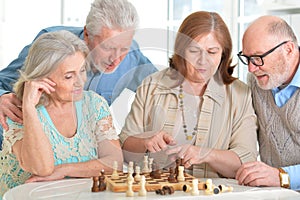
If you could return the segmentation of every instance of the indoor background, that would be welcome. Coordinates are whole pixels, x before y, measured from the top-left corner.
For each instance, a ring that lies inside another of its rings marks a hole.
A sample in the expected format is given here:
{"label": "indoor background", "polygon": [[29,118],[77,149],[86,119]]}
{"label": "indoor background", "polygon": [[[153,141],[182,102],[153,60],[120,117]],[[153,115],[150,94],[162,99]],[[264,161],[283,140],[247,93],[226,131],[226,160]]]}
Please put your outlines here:
{"label": "indoor background", "polygon": [[[184,18],[192,12],[200,10],[214,11],[219,13],[223,18],[229,27],[233,41],[233,53],[234,62],[239,63],[235,76],[239,77],[242,81],[246,81],[247,67],[238,62],[236,54],[241,48],[241,38],[245,29],[251,21],[260,16],[266,14],[270,14],[277,15],[287,20],[292,26],[299,37],[300,33],[300,0],[128,0],[134,4],[140,17],[140,26],[136,33],[135,38],[138,42],[143,53],[160,69],[162,69],[168,66],[168,59],[172,53],[174,37],[179,26]],[[18,54],[24,46],[32,42],[36,35],[42,28],[55,25],[76,26],[84,26],[86,17],[90,7],[92,0],[0,0],[0,69],[6,67]],[[117,129],[121,128],[124,119],[130,107],[134,94],[129,92],[125,92],[122,97],[112,105],[112,113],[117,109],[119,114],[115,117]],[[124,109],[124,99],[127,103],[128,107]]]}

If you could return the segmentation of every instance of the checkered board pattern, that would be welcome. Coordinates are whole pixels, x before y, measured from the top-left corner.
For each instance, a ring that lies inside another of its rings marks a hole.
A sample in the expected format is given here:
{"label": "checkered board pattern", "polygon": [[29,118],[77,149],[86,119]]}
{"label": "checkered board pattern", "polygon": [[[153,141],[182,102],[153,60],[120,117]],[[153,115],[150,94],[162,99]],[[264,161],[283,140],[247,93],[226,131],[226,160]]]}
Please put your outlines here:
{"label": "checkered board pattern", "polygon": [[[195,177],[192,176],[188,174],[185,174],[185,181],[183,182],[173,183],[169,183],[168,180],[169,173],[167,172],[163,172],[160,179],[155,179],[151,178],[149,173],[145,174],[146,182],[145,186],[147,191],[154,191],[158,189],[160,189],[164,186],[171,186],[175,189],[173,190],[178,190],[182,191],[182,189],[183,185],[187,185],[192,186],[192,181]],[[119,173],[119,179],[115,179],[115,180],[111,179],[111,175],[106,175],[105,179],[107,184],[107,188],[113,192],[126,192],[128,188],[127,181],[127,173]],[[133,186],[132,184],[132,189],[134,192],[138,192],[140,188],[140,187],[139,183],[134,181]],[[198,188],[204,190],[205,188],[205,183],[203,182],[199,182],[198,184]]]}

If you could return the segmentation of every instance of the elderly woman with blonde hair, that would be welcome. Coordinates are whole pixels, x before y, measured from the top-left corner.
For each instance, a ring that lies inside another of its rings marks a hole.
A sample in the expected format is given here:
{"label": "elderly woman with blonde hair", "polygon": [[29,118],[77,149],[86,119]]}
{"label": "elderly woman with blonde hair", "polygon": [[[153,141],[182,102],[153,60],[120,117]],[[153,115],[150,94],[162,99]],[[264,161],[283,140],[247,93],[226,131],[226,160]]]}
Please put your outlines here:
{"label": "elderly woman with blonde hair", "polygon": [[106,100],[94,92],[83,90],[89,61],[88,60],[89,51],[85,43],[67,30],[42,34],[32,45],[25,62],[24,70],[20,71],[21,75],[14,87],[17,96],[22,102],[23,120],[22,124],[15,122],[8,118],[9,130],[4,132],[3,149],[1,153],[1,175],[0,181],[1,187],[0,196],[8,189],[27,182],[57,180],[66,177],[86,177],[97,176],[101,170],[112,171],[113,161],[124,162],[118,136],[113,126],[111,114]]}

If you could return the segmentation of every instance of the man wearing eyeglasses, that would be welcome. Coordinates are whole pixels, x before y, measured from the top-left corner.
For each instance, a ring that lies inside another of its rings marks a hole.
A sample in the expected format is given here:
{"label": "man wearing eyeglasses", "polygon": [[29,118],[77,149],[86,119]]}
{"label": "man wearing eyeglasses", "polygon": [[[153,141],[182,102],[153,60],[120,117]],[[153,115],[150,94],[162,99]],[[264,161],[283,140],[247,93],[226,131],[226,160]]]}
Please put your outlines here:
{"label": "man wearing eyeglasses", "polygon": [[258,119],[259,126],[258,137],[260,157],[261,161],[245,163],[241,167],[236,174],[236,179],[242,184],[253,186],[279,186],[296,190],[300,189],[300,119],[300,89],[299,49],[296,37],[292,29],[283,19],[273,16],[262,16],[253,22],[247,29],[244,34],[242,44],[243,44],[242,51],[237,54],[242,63],[248,66],[249,73],[248,82],[252,91],[253,103]]}

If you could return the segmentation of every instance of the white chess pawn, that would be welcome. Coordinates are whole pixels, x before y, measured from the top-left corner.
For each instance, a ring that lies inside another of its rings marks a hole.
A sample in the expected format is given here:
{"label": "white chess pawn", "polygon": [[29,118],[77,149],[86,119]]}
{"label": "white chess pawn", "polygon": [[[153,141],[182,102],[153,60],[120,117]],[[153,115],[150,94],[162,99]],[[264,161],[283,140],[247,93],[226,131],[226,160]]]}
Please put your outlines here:
{"label": "white chess pawn", "polygon": [[184,166],[178,166],[178,173],[177,180],[178,182],[182,182],[185,181],[184,172]]}
{"label": "white chess pawn", "polygon": [[118,165],[117,161],[114,161],[113,166],[113,172],[111,178],[112,179],[114,180],[119,178],[119,175],[117,169],[118,169]]}
{"label": "white chess pawn", "polygon": [[127,184],[128,188],[126,192],[126,196],[129,197],[133,197],[134,195],[134,193],[132,187],[133,181],[129,181],[131,180],[127,181]]}
{"label": "white chess pawn", "polygon": [[139,196],[146,196],[147,192],[145,185],[146,181],[145,176],[143,175],[141,176],[140,185],[140,189],[138,193]]}
{"label": "white chess pawn", "polygon": [[144,173],[149,173],[148,162],[148,157],[146,154],[144,157],[144,162],[143,160],[144,165],[142,171]]}
{"label": "white chess pawn", "polygon": [[199,195],[198,184],[198,179],[193,179],[192,181],[192,185],[191,194],[195,196],[195,195]]}
{"label": "white chess pawn", "polygon": [[135,174],[134,178],[135,182],[139,182],[141,179],[140,170],[140,166],[136,166],[135,169],[136,176]]}

